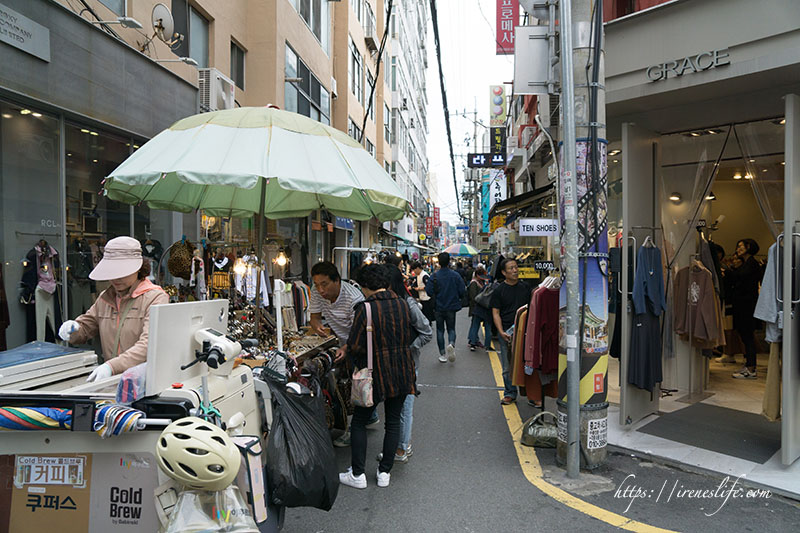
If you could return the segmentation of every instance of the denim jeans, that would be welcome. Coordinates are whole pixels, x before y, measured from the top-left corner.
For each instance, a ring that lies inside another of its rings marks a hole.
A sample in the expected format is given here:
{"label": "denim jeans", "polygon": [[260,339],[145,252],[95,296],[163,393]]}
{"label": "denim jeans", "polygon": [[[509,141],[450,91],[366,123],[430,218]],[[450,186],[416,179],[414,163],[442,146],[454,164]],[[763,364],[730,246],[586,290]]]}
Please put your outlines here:
{"label": "denim jeans", "polygon": [[481,324],[483,325],[485,334],[485,341],[484,345],[487,349],[490,347],[491,337],[491,329],[489,321],[479,317],[477,315],[473,315],[468,337],[468,342],[473,345],[477,345],[479,342],[479,337]]}
{"label": "denim jeans", "polygon": [[510,348],[509,343],[500,336],[498,340],[500,345],[500,351],[499,355],[502,369],[502,374],[504,385],[504,396],[515,398],[517,397],[517,389],[512,383],[510,376]]}
{"label": "denim jeans", "polygon": [[[404,402],[400,417],[400,440],[398,446],[398,448],[408,451],[410,443],[413,421],[413,410],[416,394],[408,394]],[[417,381],[418,379],[418,370],[416,370]]]}
{"label": "denim jeans", "polygon": [[[401,395],[396,397],[384,399],[385,427],[383,446],[383,458],[379,465],[379,472],[390,472],[394,462],[394,457],[400,438],[400,414],[403,408],[406,395]],[[351,430],[351,462],[353,475],[358,476],[365,472],[367,445],[367,438],[366,423],[372,416],[377,406],[373,405],[372,407],[366,408],[355,406],[354,411]]]}
{"label": "denim jeans", "polygon": [[449,344],[453,344],[455,347],[456,337],[455,323],[456,319],[456,311],[441,311],[437,310],[435,313],[437,336],[437,342],[441,356],[445,354],[445,341],[444,337],[445,327],[446,325],[448,332]]}

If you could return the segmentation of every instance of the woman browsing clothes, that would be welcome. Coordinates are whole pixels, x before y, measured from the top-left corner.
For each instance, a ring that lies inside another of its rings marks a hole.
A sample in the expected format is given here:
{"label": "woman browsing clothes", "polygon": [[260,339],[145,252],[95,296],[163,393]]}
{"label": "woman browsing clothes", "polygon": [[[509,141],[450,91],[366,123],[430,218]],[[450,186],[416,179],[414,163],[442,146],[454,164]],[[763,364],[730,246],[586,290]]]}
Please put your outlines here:
{"label": "woman browsing clothes", "polygon": [[91,272],[89,278],[96,281],[110,281],[111,286],[103,291],[87,312],[73,320],[65,321],[59,330],[59,337],[73,344],[84,344],[99,334],[105,361],[90,374],[87,381],[98,381],[119,373],[146,361],[149,329],[150,306],[168,303],[169,297],[163,290],[148,279],[150,272],[150,261],[143,261],[141,245],[137,240],[130,237],[116,237],[106,244],[103,258]]}
{"label": "woman browsing clothes", "polygon": [[759,252],[759,245],[752,239],[743,239],[738,241],[734,257],[723,272],[727,288],[726,292],[728,300],[733,306],[733,328],[739,334],[745,349],[745,365],[740,371],[733,374],[734,379],[756,379],[756,357],[757,351],[754,333],[758,321],[753,317],[758,295],[758,288],[762,274],[760,266],[753,256]]}
{"label": "woman browsing clothes", "polygon": [[416,393],[414,363],[410,347],[414,335],[409,307],[404,297],[397,295],[389,290],[390,281],[385,265],[370,264],[360,268],[357,278],[366,299],[356,304],[353,323],[347,343],[337,355],[337,360],[347,356],[355,368],[360,369],[367,367],[367,303],[371,309],[373,358],[373,407],[355,407],[351,427],[351,468],[340,475],[340,483],[359,489],[367,488],[365,469],[367,441],[366,425],[380,401],[384,403],[385,419],[385,431],[383,443],[383,453],[376,475],[378,487],[385,487],[389,485],[391,470],[400,439],[400,419],[406,396]]}

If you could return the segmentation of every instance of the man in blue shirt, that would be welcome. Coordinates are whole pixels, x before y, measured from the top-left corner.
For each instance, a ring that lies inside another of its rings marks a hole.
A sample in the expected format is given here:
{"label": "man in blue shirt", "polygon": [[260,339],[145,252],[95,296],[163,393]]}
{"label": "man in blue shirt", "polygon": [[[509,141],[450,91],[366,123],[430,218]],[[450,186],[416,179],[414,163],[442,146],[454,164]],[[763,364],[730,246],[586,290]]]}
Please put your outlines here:
{"label": "man in blue shirt", "polygon": [[[435,299],[435,315],[437,334],[437,341],[440,353],[439,361],[443,363],[455,361],[455,344],[456,340],[455,321],[456,312],[461,309],[461,302],[466,290],[462,277],[457,273],[449,268],[450,256],[448,252],[443,252],[438,255],[439,270],[430,277],[426,285],[425,290],[428,295]],[[444,331],[447,327],[449,343],[445,348]]]}

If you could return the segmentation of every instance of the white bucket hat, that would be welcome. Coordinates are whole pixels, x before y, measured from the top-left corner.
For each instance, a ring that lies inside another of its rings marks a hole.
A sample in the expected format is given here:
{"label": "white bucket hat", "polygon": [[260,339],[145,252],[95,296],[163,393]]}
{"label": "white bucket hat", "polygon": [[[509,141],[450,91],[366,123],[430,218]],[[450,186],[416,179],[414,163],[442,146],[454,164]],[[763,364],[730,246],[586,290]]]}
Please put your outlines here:
{"label": "white bucket hat", "polygon": [[141,246],[138,240],[125,236],[110,239],[105,246],[103,258],[89,275],[90,279],[97,281],[106,281],[126,277],[138,271],[141,267],[143,263]]}

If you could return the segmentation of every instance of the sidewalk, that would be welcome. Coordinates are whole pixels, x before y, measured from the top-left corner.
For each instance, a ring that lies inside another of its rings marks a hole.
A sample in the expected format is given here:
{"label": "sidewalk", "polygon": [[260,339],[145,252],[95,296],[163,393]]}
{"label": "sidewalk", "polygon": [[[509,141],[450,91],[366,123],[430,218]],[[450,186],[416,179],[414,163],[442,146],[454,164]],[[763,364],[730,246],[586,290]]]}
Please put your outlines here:
{"label": "sidewalk", "polygon": [[742,477],[741,482],[746,485],[768,489],[775,493],[800,501],[800,460],[788,467],[781,464],[780,451],[763,464],[758,463],[684,444],[636,431],[659,417],[653,414],[625,429],[619,423],[619,406],[611,405],[608,411],[608,444],[610,448],[630,453],[654,461],[684,469],[709,473],[725,476]]}

